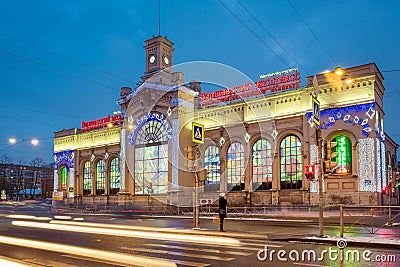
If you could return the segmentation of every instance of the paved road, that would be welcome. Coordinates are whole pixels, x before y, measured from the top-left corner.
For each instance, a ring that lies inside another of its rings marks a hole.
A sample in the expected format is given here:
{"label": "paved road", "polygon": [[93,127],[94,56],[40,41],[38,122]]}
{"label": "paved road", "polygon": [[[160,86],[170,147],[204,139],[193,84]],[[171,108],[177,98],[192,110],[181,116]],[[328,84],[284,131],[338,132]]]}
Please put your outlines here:
{"label": "paved road", "polygon": [[[281,241],[276,239],[297,236],[315,232],[315,226],[299,225],[295,227],[291,225],[270,225],[260,222],[228,221],[226,227],[228,232],[222,233],[210,230],[218,228],[208,220],[201,220],[200,224],[203,230],[191,231],[191,220],[159,218],[135,218],[129,219],[111,216],[75,216],[68,218],[54,220],[54,215],[41,208],[25,208],[24,213],[30,212],[42,216],[47,214],[49,218],[36,218],[25,219],[19,218],[13,209],[13,218],[0,215],[0,255],[7,258],[16,259],[39,266],[157,266],[167,266],[172,263],[181,266],[397,266],[400,259],[400,250],[367,248],[371,251],[369,258],[375,260],[377,255],[386,259],[393,256],[397,262],[367,262],[362,259],[362,253],[368,249],[349,247],[343,250],[343,262],[339,260],[340,252],[334,245],[323,245],[312,243],[300,243]],[[314,250],[317,260],[325,249],[324,260],[318,261],[313,261],[312,255],[307,259],[308,254]],[[361,258],[359,262],[355,258],[345,259],[347,251],[349,258],[358,253]],[[279,249],[287,254],[279,254],[282,259],[288,258],[288,262],[279,261],[278,256]],[[295,259],[299,252],[299,261],[291,261],[289,255]],[[338,230],[334,228],[327,228],[327,232],[333,232]],[[305,250],[306,261],[302,261],[301,257]],[[336,249],[338,253],[327,253]],[[53,223],[48,223],[51,218]],[[37,243],[28,244],[33,241]]]}

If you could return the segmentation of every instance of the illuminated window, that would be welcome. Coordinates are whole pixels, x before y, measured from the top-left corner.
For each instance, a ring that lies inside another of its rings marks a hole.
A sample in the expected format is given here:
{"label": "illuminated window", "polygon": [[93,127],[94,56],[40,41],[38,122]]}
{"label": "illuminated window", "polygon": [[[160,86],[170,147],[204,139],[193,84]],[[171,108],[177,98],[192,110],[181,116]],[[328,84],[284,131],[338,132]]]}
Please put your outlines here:
{"label": "illuminated window", "polygon": [[111,160],[110,167],[110,194],[117,194],[119,190],[120,186],[120,176],[119,163],[119,159],[117,158],[115,158]]}
{"label": "illuminated window", "polygon": [[[135,169],[134,173],[135,185],[135,194],[141,194],[156,193],[154,194],[166,193],[168,188],[168,140],[167,138],[168,134],[165,129],[165,128],[161,122],[157,120],[149,120],[140,128],[135,137]],[[149,186],[151,185],[152,189],[153,190],[149,191]]]}
{"label": "illuminated window", "polygon": [[234,142],[229,146],[227,154],[227,172],[228,190],[244,190],[245,167],[244,152],[243,145],[237,142]]}
{"label": "illuminated window", "polygon": [[62,166],[61,171],[61,188],[66,188],[67,186],[67,179],[68,173],[67,175],[67,170],[66,166]]}
{"label": "illuminated window", "polygon": [[219,150],[216,146],[212,145],[207,148],[205,152],[204,165],[205,170],[206,168],[206,173],[205,190],[210,191],[217,191],[221,188],[219,188],[220,182],[220,161],[219,156],[220,158]]}
{"label": "illuminated window", "polygon": [[96,194],[104,194],[105,192],[105,178],[104,161],[100,159],[96,165]]}
{"label": "illuminated window", "polygon": [[272,160],[271,146],[270,142],[264,139],[260,139],[254,143],[252,151],[252,167],[253,173],[252,186],[253,190],[268,190],[272,188]]}
{"label": "illuminated window", "polygon": [[302,188],[302,158],[301,143],[299,138],[293,135],[289,135],[282,140],[280,146],[280,179],[281,189],[298,189]]}
{"label": "illuminated window", "polygon": [[349,138],[345,136],[336,136],[332,141],[332,143],[336,143],[337,145],[336,146],[332,148],[332,152],[336,152],[335,157],[331,159],[338,164],[333,168],[332,169],[332,173],[339,174],[347,174],[352,172],[351,163],[352,165],[352,146],[351,142]]}
{"label": "illuminated window", "polygon": [[87,161],[84,163],[83,180],[83,193],[84,195],[88,195],[91,194],[92,186],[92,177],[91,166],[89,161]]}

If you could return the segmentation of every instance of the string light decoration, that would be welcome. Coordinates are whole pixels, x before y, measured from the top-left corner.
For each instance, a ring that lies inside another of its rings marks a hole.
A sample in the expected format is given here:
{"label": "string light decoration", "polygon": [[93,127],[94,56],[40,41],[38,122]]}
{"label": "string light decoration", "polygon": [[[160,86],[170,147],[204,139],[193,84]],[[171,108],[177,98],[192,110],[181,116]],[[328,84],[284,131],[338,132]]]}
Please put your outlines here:
{"label": "string light decoration", "polygon": [[55,160],[54,169],[57,170],[58,170],[60,164],[64,164],[66,165],[68,169],[73,168],[74,168],[74,154],[73,150],[68,150],[70,151],[66,151],[58,152],[54,153],[54,162]]}
{"label": "string light decoration", "polygon": [[178,178],[178,167],[179,147],[179,123],[178,119],[173,119],[172,122],[172,186],[175,190],[179,187]]}
{"label": "string light decoration", "polygon": [[366,192],[376,192],[375,171],[375,165],[370,163],[374,161],[374,139],[370,138],[358,139],[358,156],[359,154],[358,160],[359,172],[358,170],[359,176],[359,191]]}
{"label": "string light decoration", "polygon": [[377,171],[376,188],[377,192],[381,192],[381,186],[380,188],[381,182],[381,178],[382,180],[381,173],[382,175],[381,160],[381,149],[380,142],[376,142],[376,161]]}
{"label": "string light decoration", "polygon": [[[386,152],[385,145],[382,141],[381,143],[381,168],[382,182],[382,186],[386,186],[387,184],[386,166]],[[378,138],[376,141],[377,143],[381,141]],[[380,187],[379,183],[378,186],[379,187]]]}
{"label": "string light decoration", "polygon": [[[314,193],[318,193],[318,177],[319,169],[317,164],[316,163],[315,170],[315,179],[312,180],[310,184],[310,192]],[[318,149],[317,145],[313,144],[311,144],[310,147],[310,163],[317,162],[318,154]]]}
{"label": "string light decoration", "polygon": [[[360,125],[362,128],[362,132],[363,136],[368,136],[372,129],[370,125],[370,120],[374,118],[376,113],[375,106],[375,102],[364,104],[335,108],[321,110],[320,113],[321,122],[320,129],[327,129],[335,124],[336,121],[341,120],[348,124],[355,125]],[[312,118],[312,112],[307,112],[306,114],[307,118]],[[384,133],[378,135],[384,140]]]}

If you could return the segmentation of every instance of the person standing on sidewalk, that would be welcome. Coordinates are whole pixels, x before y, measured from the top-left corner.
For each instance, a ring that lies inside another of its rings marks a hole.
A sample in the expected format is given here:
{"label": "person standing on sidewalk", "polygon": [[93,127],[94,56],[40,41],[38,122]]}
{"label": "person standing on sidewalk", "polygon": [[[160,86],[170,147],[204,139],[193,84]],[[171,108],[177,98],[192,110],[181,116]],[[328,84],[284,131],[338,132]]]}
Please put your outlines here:
{"label": "person standing on sidewalk", "polygon": [[219,207],[218,211],[219,213],[220,231],[223,232],[224,232],[224,230],[223,226],[224,220],[227,216],[227,202],[226,195],[223,193],[222,192],[219,196]]}

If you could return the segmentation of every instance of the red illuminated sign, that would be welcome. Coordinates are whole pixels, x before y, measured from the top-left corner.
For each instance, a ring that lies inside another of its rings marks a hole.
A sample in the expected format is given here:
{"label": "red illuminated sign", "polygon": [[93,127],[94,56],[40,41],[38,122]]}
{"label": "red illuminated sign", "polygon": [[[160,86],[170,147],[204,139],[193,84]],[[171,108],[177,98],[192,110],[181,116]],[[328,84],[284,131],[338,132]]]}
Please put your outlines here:
{"label": "red illuminated sign", "polygon": [[200,96],[201,96],[201,104],[203,107],[220,103],[225,102],[232,102],[237,100],[241,100],[252,97],[256,96],[265,95],[271,95],[280,92],[286,91],[292,89],[297,89],[300,85],[300,73],[297,68],[289,70],[266,75],[260,76],[268,78],[253,83],[250,81],[243,85],[207,93],[202,92]]}
{"label": "red illuminated sign", "polygon": [[120,123],[122,119],[122,115],[120,114],[119,114],[111,116],[109,114],[107,117],[96,120],[91,121],[87,122],[82,121],[82,132],[84,132],[103,128],[108,127],[119,124]]}

